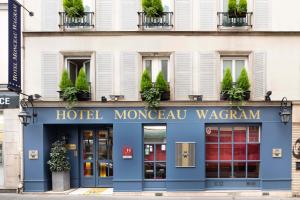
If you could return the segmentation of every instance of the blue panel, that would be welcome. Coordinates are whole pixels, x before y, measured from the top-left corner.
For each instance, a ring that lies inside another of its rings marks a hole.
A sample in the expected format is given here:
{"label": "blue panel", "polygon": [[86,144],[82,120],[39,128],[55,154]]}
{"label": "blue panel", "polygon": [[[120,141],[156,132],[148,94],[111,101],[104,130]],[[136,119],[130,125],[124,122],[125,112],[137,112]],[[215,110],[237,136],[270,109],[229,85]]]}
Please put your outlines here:
{"label": "blue panel", "polygon": [[291,180],[279,180],[273,179],[275,180],[262,180],[262,186],[263,190],[291,190]]}
{"label": "blue panel", "polygon": [[240,180],[236,179],[235,180],[231,179],[219,179],[215,180],[207,180],[206,183],[206,187],[209,189],[219,190],[220,189],[253,189],[260,189],[261,187],[261,181],[259,180],[255,180],[247,179],[249,180],[244,179]]}
{"label": "blue panel", "polygon": [[135,191],[139,192],[143,190],[142,184],[142,180],[128,180],[128,179],[125,181],[120,181],[114,180],[113,183],[114,192],[135,192]]}
{"label": "blue panel", "polygon": [[205,181],[197,180],[184,180],[178,181],[172,180],[174,181],[167,181],[167,190],[170,191],[200,191],[205,189]]}
{"label": "blue panel", "polygon": [[144,190],[148,189],[149,190],[165,190],[166,188],[166,183],[167,182],[158,180],[154,180],[152,181],[148,180],[143,182],[143,186]]}

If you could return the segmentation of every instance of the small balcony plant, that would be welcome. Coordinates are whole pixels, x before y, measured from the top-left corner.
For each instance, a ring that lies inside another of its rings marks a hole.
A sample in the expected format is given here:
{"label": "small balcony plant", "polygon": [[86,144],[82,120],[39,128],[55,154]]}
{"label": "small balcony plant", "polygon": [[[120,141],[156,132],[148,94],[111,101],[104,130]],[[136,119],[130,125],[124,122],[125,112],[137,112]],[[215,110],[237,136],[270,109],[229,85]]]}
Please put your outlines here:
{"label": "small balcony plant", "polygon": [[233,88],[232,81],[232,76],[230,68],[227,68],[225,72],[225,76],[224,74],[223,79],[221,85],[221,100],[228,100],[229,98],[229,94],[228,92]]}
{"label": "small balcony plant", "polygon": [[237,8],[237,17],[244,18],[246,17],[247,11],[247,0],[240,0],[238,5]]}
{"label": "small balcony plant", "polygon": [[77,99],[80,101],[85,101],[90,100],[90,88],[89,84],[87,80],[86,74],[84,69],[83,66],[80,70],[76,80],[75,86],[77,91]]}
{"label": "small balcony plant", "polygon": [[236,87],[242,89],[244,93],[244,100],[249,100],[250,98],[250,92],[249,87],[250,89],[250,84],[247,72],[245,68],[243,68],[240,74],[236,83]]}
{"label": "small balcony plant", "polygon": [[228,3],[228,14],[229,18],[234,18],[236,17],[237,9],[237,4],[236,0],[229,0]]}
{"label": "small balcony plant", "polygon": [[69,87],[73,87],[73,84],[69,77],[68,73],[66,69],[65,68],[62,74],[59,86],[60,90],[59,92],[58,90],[59,96],[60,98],[64,100],[65,100],[67,99],[63,99],[63,94],[65,90]]}
{"label": "small balcony plant", "polygon": [[163,14],[163,8],[161,0],[142,0],[142,6],[143,10],[145,13],[147,17],[161,17]]}
{"label": "small balcony plant", "polygon": [[161,101],[165,101],[170,100],[170,89],[169,85],[166,80],[165,80],[162,72],[160,71],[156,79],[155,85],[158,89],[160,93],[160,99]]}
{"label": "small balcony plant", "polygon": [[145,69],[142,75],[141,82],[141,86],[140,84],[141,89],[140,94],[141,92],[141,97],[143,101],[145,100],[144,95],[143,95],[145,91],[150,89],[151,87],[152,89],[152,83],[149,71],[146,69]]}
{"label": "small balcony plant", "polygon": [[63,6],[64,10],[66,13],[68,17],[80,18],[84,16],[84,8],[82,0],[64,0],[63,2]]}

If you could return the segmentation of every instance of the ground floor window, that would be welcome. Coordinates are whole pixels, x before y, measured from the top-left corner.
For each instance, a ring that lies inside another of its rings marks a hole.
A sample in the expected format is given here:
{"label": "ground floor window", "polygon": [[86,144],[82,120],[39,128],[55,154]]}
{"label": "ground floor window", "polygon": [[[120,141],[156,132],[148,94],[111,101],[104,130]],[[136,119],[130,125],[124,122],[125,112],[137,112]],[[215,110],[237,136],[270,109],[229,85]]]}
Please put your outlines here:
{"label": "ground floor window", "polygon": [[165,179],[166,177],[166,126],[144,126],[144,178],[147,179]]}
{"label": "ground floor window", "polygon": [[259,178],[260,154],[260,128],[258,125],[240,126],[217,126],[213,125],[211,126],[207,126],[205,131],[206,145],[206,178]]}

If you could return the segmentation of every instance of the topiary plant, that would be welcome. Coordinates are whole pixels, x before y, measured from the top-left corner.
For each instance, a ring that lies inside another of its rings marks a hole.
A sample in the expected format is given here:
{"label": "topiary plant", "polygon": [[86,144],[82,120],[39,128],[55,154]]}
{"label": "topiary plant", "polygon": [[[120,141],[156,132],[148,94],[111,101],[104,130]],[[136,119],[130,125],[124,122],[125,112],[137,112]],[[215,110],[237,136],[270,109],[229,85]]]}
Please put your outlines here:
{"label": "topiary plant", "polygon": [[250,87],[250,84],[246,69],[244,68],[243,68],[240,74],[236,83],[236,87],[240,88],[244,91],[248,91]]}
{"label": "topiary plant", "polygon": [[64,0],[63,2],[63,6],[65,11],[67,15],[67,16],[72,17],[82,17],[84,14],[84,8],[82,0]]}
{"label": "topiary plant", "polygon": [[239,0],[239,5],[238,3],[237,11],[239,15],[245,15],[247,12],[247,0]]}
{"label": "topiary plant", "polygon": [[163,6],[161,0],[153,0],[152,3],[152,5],[156,11],[156,17],[158,17],[162,16],[163,12]]}
{"label": "topiary plant", "polygon": [[145,91],[150,89],[152,87],[152,83],[149,71],[146,69],[145,69],[142,75],[141,82],[141,86],[140,84],[141,89],[141,93]]}
{"label": "topiary plant", "polygon": [[60,90],[63,91],[68,87],[72,87],[73,85],[73,84],[68,75],[68,73],[66,69],[65,69],[62,74],[61,79],[59,86]]}
{"label": "topiary plant", "polygon": [[89,84],[87,80],[86,74],[84,68],[82,67],[79,72],[79,76],[78,74],[76,81],[75,86],[78,91],[87,92],[89,91]]}
{"label": "topiary plant", "polygon": [[162,72],[163,71],[160,71],[156,79],[155,85],[159,90],[161,92],[169,91],[169,86],[165,79],[164,80],[164,76]]}
{"label": "topiary plant", "polygon": [[237,4],[236,0],[229,0],[228,5],[228,11],[229,17],[234,17],[234,15],[236,15],[237,8]]}
{"label": "topiary plant", "polygon": [[65,142],[61,141],[58,140],[52,144],[52,147],[50,153],[50,160],[46,163],[50,166],[50,170],[53,172],[58,172],[69,171],[71,167],[67,157],[67,150],[65,146]]}
{"label": "topiary plant", "polygon": [[145,11],[146,16],[151,17],[158,17],[162,16],[163,12],[163,8],[161,0],[142,0],[142,6],[144,13]]}
{"label": "topiary plant", "polygon": [[223,79],[221,85],[221,90],[224,91],[230,91],[228,90],[232,89],[232,77],[230,68],[227,68],[225,72],[225,76],[224,74]]}

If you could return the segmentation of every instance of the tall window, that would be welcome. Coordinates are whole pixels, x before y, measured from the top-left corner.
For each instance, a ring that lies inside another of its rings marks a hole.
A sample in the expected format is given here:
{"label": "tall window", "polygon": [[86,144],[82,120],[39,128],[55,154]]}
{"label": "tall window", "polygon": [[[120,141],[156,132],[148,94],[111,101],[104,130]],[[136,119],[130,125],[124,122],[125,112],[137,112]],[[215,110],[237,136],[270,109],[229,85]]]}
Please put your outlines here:
{"label": "tall window", "polygon": [[144,126],[144,178],[147,179],[165,179],[166,177],[166,126]]}
{"label": "tall window", "polygon": [[248,70],[247,63],[247,62],[246,58],[238,57],[233,58],[231,57],[224,57],[222,60],[222,77],[223,77],[227,68],[229,68],[231,71],[233,79],[233,82],[236,82],[243,68],[247,68],[245,69]]}
{"label": "tall window", "polygon": [[260,130],[259,126],[249,126],[212,126],[206,127],[206,178],[259,178],[260,150]]}
{"label": "tall window", "polygon": [[155,82],[157,76],[160,71],[162,71],[163,74],[166,81],[169,82],[170,82],[169,58],[167,57],[144,57],[143,64],[144,62],[144,69],[147,69],[149,72],[151,76],[152,82]]}
{"label": "tall window", "polygon": [[66,58],[66,65],[70,78],[73,83],[75,83],[77,77],[81,68],[84,68],[87,76],[87,79],[90,83],[90,58],[88,57],[68,57],[70,58]]}

